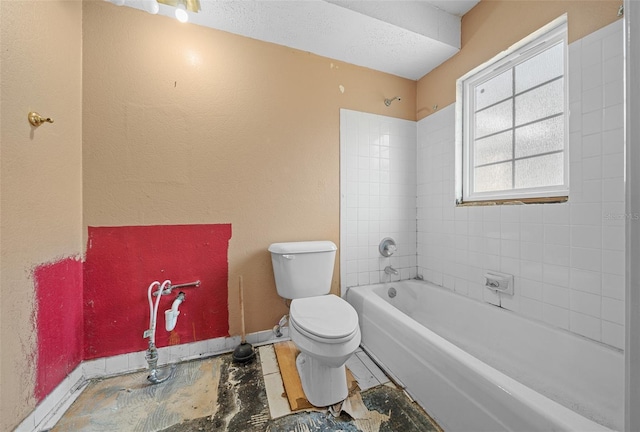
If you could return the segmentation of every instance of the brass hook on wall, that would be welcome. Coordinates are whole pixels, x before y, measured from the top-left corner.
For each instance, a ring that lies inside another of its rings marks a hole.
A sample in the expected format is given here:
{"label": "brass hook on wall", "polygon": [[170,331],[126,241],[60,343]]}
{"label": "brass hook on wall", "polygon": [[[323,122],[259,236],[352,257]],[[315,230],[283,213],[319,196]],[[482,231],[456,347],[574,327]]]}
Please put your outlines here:
{"label": "brass hook on wall", "polygon": [[37,127],[46,122],[50,123],[54,123],[53,119],[49,118],[45,118],[36,112],[29,112],[28,117],[29,122],[32,126]]}

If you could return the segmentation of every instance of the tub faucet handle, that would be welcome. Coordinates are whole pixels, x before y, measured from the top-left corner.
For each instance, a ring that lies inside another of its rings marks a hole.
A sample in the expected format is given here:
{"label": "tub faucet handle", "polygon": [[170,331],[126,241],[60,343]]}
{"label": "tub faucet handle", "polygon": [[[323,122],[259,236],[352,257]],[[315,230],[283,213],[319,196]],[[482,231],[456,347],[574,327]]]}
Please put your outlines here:
{"label": "tub faucet handle", "polygon": [[379,245],[379,251],[382,256],[386,257],[390,257],[397,249],[396,243],[392,238],[388,237],[382,240]]}

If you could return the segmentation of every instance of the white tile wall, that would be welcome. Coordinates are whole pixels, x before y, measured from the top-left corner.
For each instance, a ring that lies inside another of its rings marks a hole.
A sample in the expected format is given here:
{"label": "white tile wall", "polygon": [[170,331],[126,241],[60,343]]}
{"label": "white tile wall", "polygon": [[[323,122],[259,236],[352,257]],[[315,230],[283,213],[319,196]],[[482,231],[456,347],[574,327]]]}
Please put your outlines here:
{"label": "white tile wall", "polygon": [[[482,207],[454,207],[454,137],[455,114],[452,105],[418,122],[417,216],[418,220],[418,272],[428,280],[476,299],[497,303],[514,311],[618,348],[624,346],[624,275],[625,269],[623,153],[623,92],[622,23],[618,21],[569,45],[570,127],[570,197],[568,203],[558,204]],[[483,287],[483,272],[490,269],[515,274],[515,291],[514,297],[499,299]]]}
{"label": "white tile wall", "polygon": [[[341,281],[343,291],[347,287],[416,277],[416,131],[415,122],[342,109],[340,117],[341,137]],[[390,257],[382,257],[378,250],[379,242],[386,237],[392,237],[397,243],[397,252]],[[391,265],[400,272],[398,276],[389,276],[382,271],[387,265]]]}

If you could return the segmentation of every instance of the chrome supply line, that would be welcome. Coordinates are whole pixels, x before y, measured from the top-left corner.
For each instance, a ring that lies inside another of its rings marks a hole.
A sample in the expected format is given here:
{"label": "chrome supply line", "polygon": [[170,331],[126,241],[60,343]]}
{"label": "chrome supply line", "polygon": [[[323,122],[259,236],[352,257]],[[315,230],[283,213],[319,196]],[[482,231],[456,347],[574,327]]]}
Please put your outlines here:
{"label": "chrome supply line", "polygon": [[156,296],[157,296],[161,293],[162,295],[166,295],[171,293],[173,289],[181,288],[198,287],[200,286],[201,282],[202,281],[198,280],[197,281],[180,284],[174,284],[176,285],[168,284],[164,290],[159,290],[155,292],[151,295]]}

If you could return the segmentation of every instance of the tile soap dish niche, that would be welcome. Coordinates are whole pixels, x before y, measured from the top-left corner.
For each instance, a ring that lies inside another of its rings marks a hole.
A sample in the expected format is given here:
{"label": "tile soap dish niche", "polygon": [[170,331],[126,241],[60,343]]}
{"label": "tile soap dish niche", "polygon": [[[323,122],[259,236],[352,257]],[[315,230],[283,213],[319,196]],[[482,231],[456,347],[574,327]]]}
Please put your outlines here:
{"label": "tile soap dish niche", "polygon": [[490,290],[500,293],[508,295],[514,295],[514,279],[513,275],[509,274],[491,271],[487,271],[484,275],[485,283],[485,287]]}

